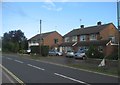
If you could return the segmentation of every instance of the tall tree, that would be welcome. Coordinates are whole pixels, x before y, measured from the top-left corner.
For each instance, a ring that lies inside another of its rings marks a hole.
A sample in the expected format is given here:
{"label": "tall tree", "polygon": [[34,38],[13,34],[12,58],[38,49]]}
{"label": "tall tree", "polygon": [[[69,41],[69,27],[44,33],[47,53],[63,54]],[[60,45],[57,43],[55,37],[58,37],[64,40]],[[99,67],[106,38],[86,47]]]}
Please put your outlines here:
{"label": "tall tree", "polygon": [[2,40],[3,51],[17,52],[21,50],[26,50],[27,48],[26,44],[27,46],[27,39],[24,34],[21,30],[13,30],[15,31],[10,31],[7,33],[8,32],[4,33]]}

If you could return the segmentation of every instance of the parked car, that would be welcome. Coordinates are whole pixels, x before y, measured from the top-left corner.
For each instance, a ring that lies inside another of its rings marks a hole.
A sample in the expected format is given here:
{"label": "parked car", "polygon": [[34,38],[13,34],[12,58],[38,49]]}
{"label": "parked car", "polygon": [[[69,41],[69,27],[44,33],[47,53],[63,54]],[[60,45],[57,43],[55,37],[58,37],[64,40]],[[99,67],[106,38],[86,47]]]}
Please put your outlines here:
{"label": "parked car", "polygon": [[81,50],[80,50],[74,54],[74,58],[77,59],[86,59],[87,57],[85,53],[85,51]]}
{"label": "parked car", "polygon": [[66,57],[70,57],[70,58],[74,57],[74,51],[70,50],[71,51],[67,51],[66,56]]}
{"label": "parked car", "polygon": [[59,52],[55,50],[51,50],[50,52],[49,50],[49,56],[62,56],[64,54],[61,52]]}

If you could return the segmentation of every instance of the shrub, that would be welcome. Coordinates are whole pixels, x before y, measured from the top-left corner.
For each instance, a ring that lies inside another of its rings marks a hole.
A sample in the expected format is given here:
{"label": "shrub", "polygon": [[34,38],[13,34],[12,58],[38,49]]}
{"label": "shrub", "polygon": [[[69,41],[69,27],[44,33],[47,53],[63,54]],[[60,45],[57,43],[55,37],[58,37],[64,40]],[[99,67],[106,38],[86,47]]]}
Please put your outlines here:
{"label": "shrub", "polygon": [[87,52],[86,53],[87,57],[90,58],[97,58],[101,59],[105,57],[104,56],[103,53],[98,51],[97,47],[93,46],[90,46]]}
{"label": "shrub", "polygon": [[42,56],[47,56],[48,55],[49,47],[50,46],[41,46],[41,52]]}
{"label": "shrub", "polygon": [[[41,55],[43,56],[47,56],[48,55],[49,47],[50,46],[43,45],[42,47],[41,45]],[[40,47],[38,46],[32,46],[30,47],[31,49],[31,53],[33,53],[40,54]]]}
{"label": "shrub", "polygon": [[31,46],[30,49],[31,49],[31,53],[35,53],[39,54],[40,52],[40,47],[38,46]]}

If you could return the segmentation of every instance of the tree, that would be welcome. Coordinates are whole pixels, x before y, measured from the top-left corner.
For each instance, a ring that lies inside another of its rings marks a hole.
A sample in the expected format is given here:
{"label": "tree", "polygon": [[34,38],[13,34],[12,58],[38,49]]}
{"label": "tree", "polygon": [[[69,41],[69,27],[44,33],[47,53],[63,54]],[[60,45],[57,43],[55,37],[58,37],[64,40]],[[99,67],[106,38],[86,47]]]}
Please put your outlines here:
{"label": "tree", "polygon": [[21,50],[26,50],[27,48],[26,44],[27,46],[27,39],[24,34],[21,30],[13,30],[15,31],[10,31],[7,33],[8,32],[4,33],[2,40],[2,43],[3,51],[16,52],[20,51]]}
{"label": "tree", "polygon": [[99,52],[98,48],[95,46],[90,46],[87,52],[86,53],[89,58],[99,58],[103,59],[104,56],[103,53]]}

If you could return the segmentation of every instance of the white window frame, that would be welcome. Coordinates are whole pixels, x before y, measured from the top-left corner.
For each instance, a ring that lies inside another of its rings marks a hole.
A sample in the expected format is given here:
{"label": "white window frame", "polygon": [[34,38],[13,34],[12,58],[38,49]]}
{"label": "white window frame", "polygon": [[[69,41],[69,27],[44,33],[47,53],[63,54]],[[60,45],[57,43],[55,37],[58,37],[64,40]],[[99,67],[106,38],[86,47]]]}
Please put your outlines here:
{"label": "white window frame", "polygon": [[72,47],[66,47],[64,48],[65,52],[72,50],[73,50]]}
{"label": "white window frame", "polygon": [[69,37],[65,37],[65,42],[70,42],[70,38]]}
{"label": "white window frame", "polygon": [[76,42],[77,40],[77,36],[73,36],[72,38],[72,42]]}
{"label": "white window frame", "polygon": [[109,36],[109,40],[110,39],[112,43],[115,43],[115,37],[113,36]]}
{"label": "white window frame", "polygon": [[80,35],[80,41],[86,41],[86,35]]}
{"label": "white window frame", "polygon": [[89,37],[90,40],[97,40],[97,34],[91,34]]}

